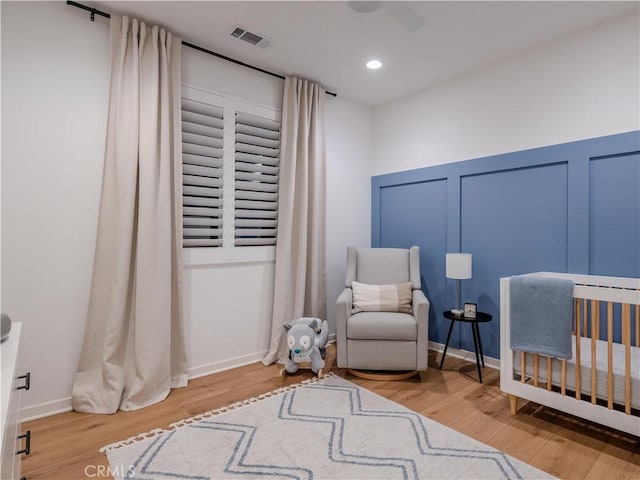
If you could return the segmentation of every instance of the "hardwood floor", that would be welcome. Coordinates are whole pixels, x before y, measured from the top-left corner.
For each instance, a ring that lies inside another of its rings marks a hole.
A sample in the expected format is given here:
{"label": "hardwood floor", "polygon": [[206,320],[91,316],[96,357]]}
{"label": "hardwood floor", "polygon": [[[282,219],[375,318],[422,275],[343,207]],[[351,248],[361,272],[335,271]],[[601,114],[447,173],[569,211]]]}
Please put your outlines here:
{"label": "hardwood floor", "polygon": [[[330,370],[353,382],[558,477],[565,479],[640,479],[640,439],[531,403],[524,405],[515,418],[510,416],[508,398],[499,390],[499,372],[488,368],[483,369],[484,384],[478,384],[475,364],[448,357],[443,372],[438,369],[439,354],[431,353],[429,370],[422,376],[400,381],[376,381],[357,378],[336,367]],[[176,390],[162,403],[134,412],[121,412],[111,415],[94,415],[69,412],[25,423],[23,429],[32,431],[31,454],[23,459],[23,475],[30,480],[47,479],[111,478],[106,475],[106,456],[98,451],[101,447],[156,428],[162,428],[181,419],[265,393],[282,386],[300,382],[313,376],[308,369],[281,379],[278,365],[264,367],[261,362],[189,381],[189,387]],[[330,348],[328,363],[333,364],[335,353]]]}

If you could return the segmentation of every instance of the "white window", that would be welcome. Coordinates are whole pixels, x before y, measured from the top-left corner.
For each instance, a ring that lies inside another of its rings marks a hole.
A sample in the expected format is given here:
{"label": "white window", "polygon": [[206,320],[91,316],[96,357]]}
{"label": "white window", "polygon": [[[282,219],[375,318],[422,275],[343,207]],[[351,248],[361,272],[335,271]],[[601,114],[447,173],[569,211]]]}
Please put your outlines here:
{"label": "white window", "polygon": [[244,100],[218,94],[189,86],[183,86],[182,97],[183,199],[183,246],[195,256],[203,257],[205,251],[216,251],[217,258],[224,260],[247,257],[236,251],[271,252],[276,242],[280,139],[280,111],[274,108],[253,104]]}

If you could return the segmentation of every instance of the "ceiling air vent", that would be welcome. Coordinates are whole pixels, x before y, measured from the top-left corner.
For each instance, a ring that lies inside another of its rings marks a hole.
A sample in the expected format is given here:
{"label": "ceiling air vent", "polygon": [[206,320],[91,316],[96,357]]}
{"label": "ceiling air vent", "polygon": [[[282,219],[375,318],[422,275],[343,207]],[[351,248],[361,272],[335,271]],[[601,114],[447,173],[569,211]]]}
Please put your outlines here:
{"label": "ceiling air vent", "polygon": [[231,36],[238,38],[246,42],[263,48],[267,47],[271,45],[271,41],[267,38],[262,35],[254,33],[248,31],[244,28],[240,26],[236,26],[232,32],[231,31]]}

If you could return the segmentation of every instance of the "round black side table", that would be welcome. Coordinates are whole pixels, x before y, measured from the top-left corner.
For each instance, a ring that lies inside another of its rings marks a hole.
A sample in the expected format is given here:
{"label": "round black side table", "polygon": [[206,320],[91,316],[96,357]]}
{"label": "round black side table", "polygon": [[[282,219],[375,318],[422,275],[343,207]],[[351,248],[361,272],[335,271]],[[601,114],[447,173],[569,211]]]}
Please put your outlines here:
{"label": "round black side table", "polygon": [[482,377],[480,363],[484,368],[484,361],[482,347],[478,328],[478,324],[488,322],[492,320],[492,315],[484,312],[477,312],[475,318],[467,317],[462,314],[456,315],[450,310],[443,312],[444,317],[450,320],[451,324],[448,333],[443,353],[440,364],[440,369],[442,369],[450,340],[453,328],[456,321],[470,323],[472,328],[477,369],[480,383],[482,383]]}

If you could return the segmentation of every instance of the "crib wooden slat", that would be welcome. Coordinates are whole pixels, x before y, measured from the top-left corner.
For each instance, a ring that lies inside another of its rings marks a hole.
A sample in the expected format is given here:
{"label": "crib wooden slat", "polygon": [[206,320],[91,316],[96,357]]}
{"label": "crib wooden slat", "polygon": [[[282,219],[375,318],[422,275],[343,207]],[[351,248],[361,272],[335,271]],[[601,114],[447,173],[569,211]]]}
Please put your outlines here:
{"label": "crib wooden slat", "polygon": [[567,362],[566,359],[562,359],[561,362],[561,393],[562,395],[566,395],[566,366]]}
{"label": "crib wooden slat", "polygon": [[601,339],[601,335],[600,328],[601,326],[600,322],[601,318],[601,308],[600,301],[596,299],[596,339]]}
{"label": "crib wooden slat", "polygon": [[596,346],[598,327],[597,319],[599,310],[599,301],[595,300],[591,300],[591,403],[596,405],[596,395],[597,379],[596,375],[597,371],[596,360]]}
{"label": "crib wooden slat", "polygon": [[630,304],[623,304],[622,307],[623,335],[623,341],[625,348],[625,413],[630,416],[631,412],[631,367],[630,363],[631,357],[631,327],[630,323],[631,317],[630,308]]}
{"label": "crib wooden slat", "polygon": [[583,321],[583,325],[582,330],[584,333],[585,338],[587,336],[588,328],[588,301],[586,298],[582,300],[583,306],[583,315],[582,317]]}
{"label": "crib wooden slat", "polygon": [[636,313],[636,347],[640,347],[640,305],[637,305],[633,307],[635,309]]}
{"label": "crib wooden slat", "polygon": [[534,366],[534,386],[538,387],[538,383],[539,363],[539,356],[538,354],[534,354],[533,358]]}
{"label": "crib wooden slat", "polygon": [[608,387],[607,402],[609,411],[613,409],[613,303],[609,300],[607,303],[607,344],[608,348],[607,367],[608,372],[607,379]]}
{"label": "crib wooden slat", "polygon": [[522,383],[526,383],[526,354],[523,350],[521,353],[521,381]]}
{"label": "crib wooden slat", "polygon": [[[576,399],[580,400],[581,384],[581,357],[580,353],[581,341],[581,328],[580,324],[581,320],[581,303],[579,299],[576,299],[576,334],[575,336],[576,342],[575,346],[576,362],[575,374],[576,378],[576,388],[575,395]],[[583,305],[586,307],[586,300]]]}
{"label": "crib wooden slat", "polygon": [[546,387],[548,391],[551,391],[552,383],[552,359],[551,357],[547,357],[547,378]]}

